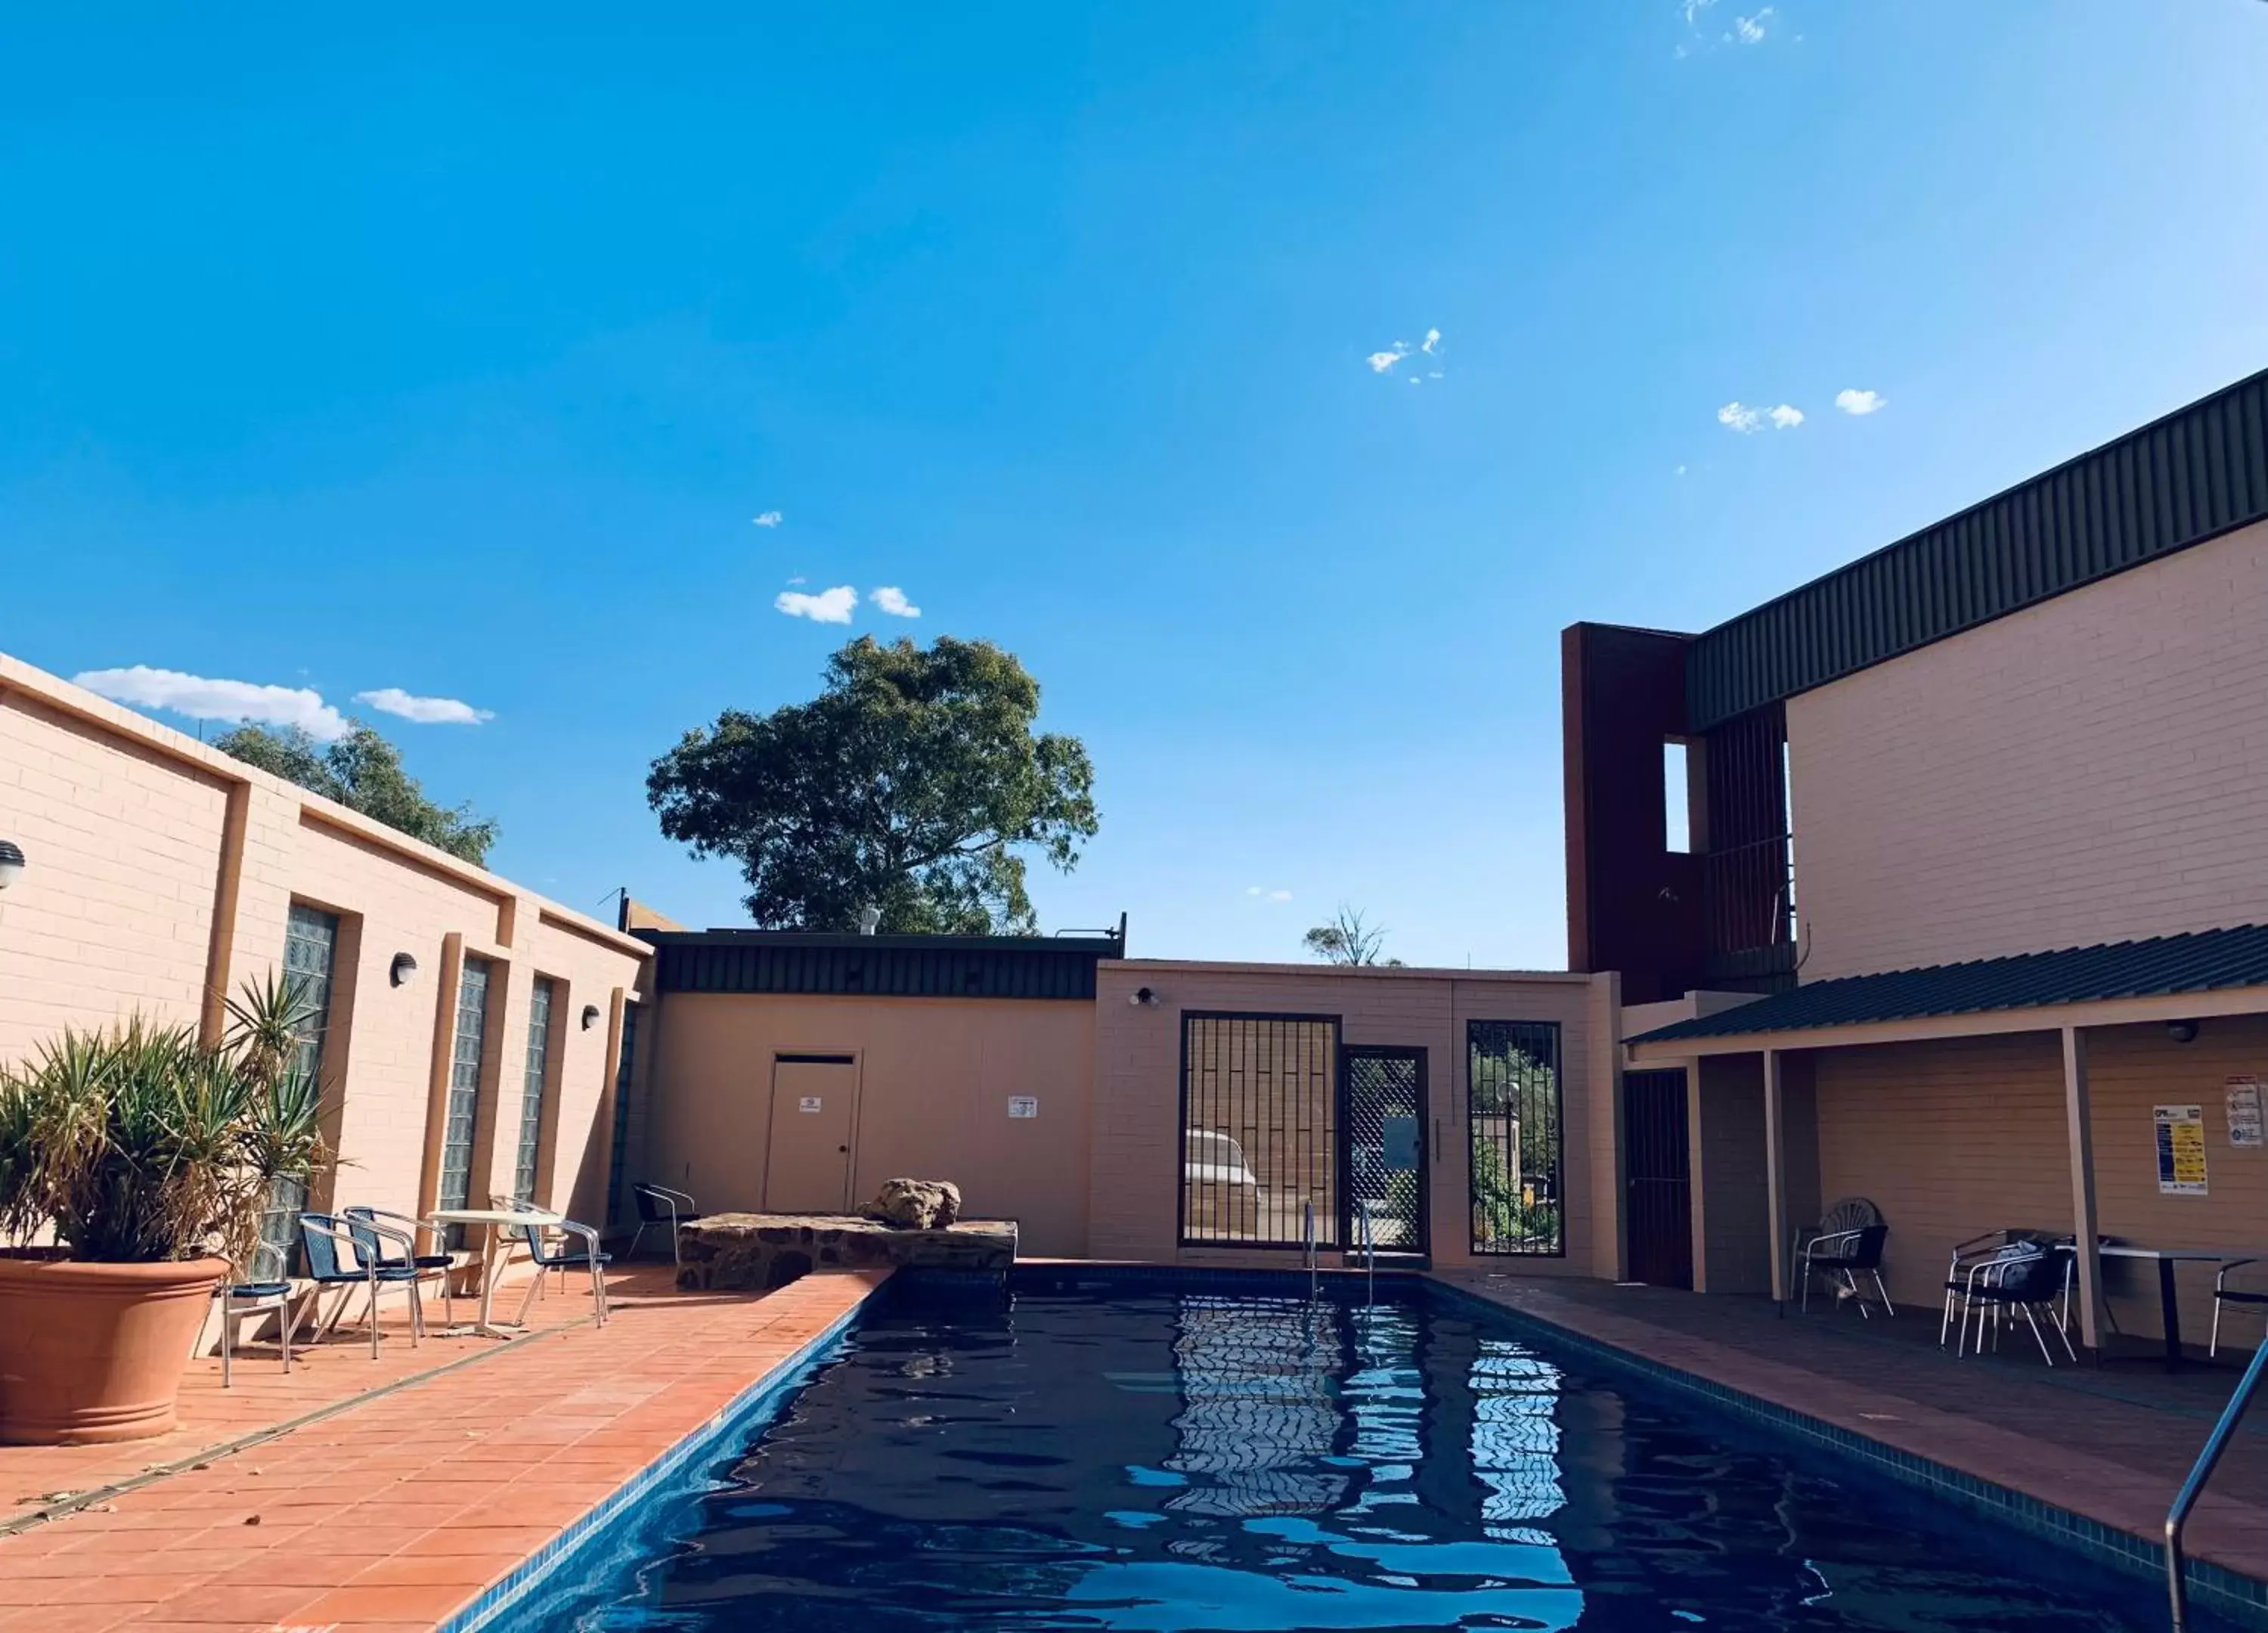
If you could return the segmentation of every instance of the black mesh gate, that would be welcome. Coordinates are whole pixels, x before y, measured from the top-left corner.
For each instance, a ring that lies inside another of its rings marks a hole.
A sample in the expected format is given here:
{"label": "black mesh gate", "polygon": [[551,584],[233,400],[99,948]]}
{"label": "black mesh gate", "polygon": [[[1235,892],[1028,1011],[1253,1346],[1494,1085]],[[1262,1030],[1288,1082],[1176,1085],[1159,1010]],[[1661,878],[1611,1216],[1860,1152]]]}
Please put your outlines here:
{"label": "black mesh gate", "polygon": [[1361,1254],[1367,1239],[1381,1254],[1423,1254],[1427,1251],[1425,1077],[1424,1051],[1406,1048],[1351,1048],[1342,1051],[1342,1199],[1341,1240],[1350,1255]]}

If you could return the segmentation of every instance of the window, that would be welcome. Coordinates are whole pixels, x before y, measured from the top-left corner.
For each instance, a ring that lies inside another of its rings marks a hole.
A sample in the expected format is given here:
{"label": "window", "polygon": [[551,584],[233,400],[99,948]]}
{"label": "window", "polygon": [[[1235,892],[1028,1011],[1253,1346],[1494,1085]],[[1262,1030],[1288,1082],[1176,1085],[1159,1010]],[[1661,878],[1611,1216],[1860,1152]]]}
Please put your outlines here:
{"label": "window", "polygon": [[531,1202],[541,1202],[536,1195],[542,1117],[549,1071],[549,1052],[556,985],[550,978],[537,976],[533,982],[527,1037],[514,1195]]}
{"label": "window", "polygon": [[[297,988],[304,1007],[298,1026],[298,1042],[293,1063],[295,1070],[314,1083],[321,1083],[324,1047],[329,1024],[340,920],[337,915],[295,901],[289,907],[284,954],[285,982]],[[291,1274],[298,1237],[298,1216],[307,1205],[308,1191],[304,1181],[278,1177],[271,1186],[260,1230],[261,1242],[277,1250],[283,1263],[276,1274]]]}
{"label": "window", "polygon": [[615,1093],[608,1188],[609,1222],[622,1216],[624,1203],[624,1173],[630,1120],[630,1102],[638,1016],[638,1006],[626,1004],[622,1009],[621,1042]]}
{"label": "window", "polygon": [[1181,1232],[1183,1242],[1297,1247],[1304,1244],[1310,1206],[1317,1243],[1329,1246],[1336,1240],[1336,1151],[1337,1023],[1329,1018],[1192,1013],[1184,1016]]}
{"label": "window", "polygon": [[1692,850],[1690,827],[1690,789],[1687,744],[1669,739],[1663,744],[1664,800],[1666,849],[1671,853],[1686,854]]}
{"label": "window", "polygon": [[444,1210],[468,1207],[477,1123],[487,1005],[491,967],[488,960],[468,956],[463,961],[457,1001],[449,1092],[447,1098],[437,1204]]}
{"label": "window", "polygon": [[1475,1021],[1469,1023],[1469,1131],[1471,1251],[1477,1254],[1564,1254],[1564,1225],[1562,1100],[1559,1077],[1560,1026],[1553,1022]]}

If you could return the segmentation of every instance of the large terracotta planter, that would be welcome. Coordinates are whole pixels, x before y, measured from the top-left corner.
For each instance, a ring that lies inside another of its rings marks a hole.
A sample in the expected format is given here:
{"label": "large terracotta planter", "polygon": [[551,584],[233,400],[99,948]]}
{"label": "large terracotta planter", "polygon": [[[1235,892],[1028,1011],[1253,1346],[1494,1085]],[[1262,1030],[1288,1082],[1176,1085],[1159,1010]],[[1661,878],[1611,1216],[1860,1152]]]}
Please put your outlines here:
{"label": "large terracotta planter", "polygon": [[180,1378],[226,1263],[216,1258],[151,1264],[108,1264],[0,1254],[0,1445],[85,1445],[136,1439],[164,1434],[176,1427],[176,1399]]}

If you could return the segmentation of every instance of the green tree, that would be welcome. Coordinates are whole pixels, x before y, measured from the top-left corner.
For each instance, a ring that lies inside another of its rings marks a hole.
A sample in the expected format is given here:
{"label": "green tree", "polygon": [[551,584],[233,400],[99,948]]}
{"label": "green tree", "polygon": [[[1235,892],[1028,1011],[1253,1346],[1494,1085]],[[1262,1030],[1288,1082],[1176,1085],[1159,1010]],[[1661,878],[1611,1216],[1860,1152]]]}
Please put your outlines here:
{"label": "green tree", "polygon": [[298,726],[276,731],[247,722],[218,738],[216,746],[234,757],[335,801],[475,864],[482,864],[498,834],[495,820],[475,816],[467,805],[445,809],[425,796],[418,782],[405,773],[398,748],[366,725],[354,720],[347,734],[324,746]]}
{"label": "green tree", "polygon": [[1020,849],[1034,850],[1057,870],[1069,871],[1098,827],[1088,754],[1076,738],[1034,732],[1041,688],[1013,656],[990,644],[941,637],[926,651],[909,639],[886,644],[862,636],[830,657],[819,697],[760,715],[729,709],[654,761],[647,789],[665,835],[700,854],[737,857],[750,888],[744,905],[760,926],[821,930],[854,930],[865,907],[880,908],[881,929],[895,932],[1028,932],[1036,927]]}
{"label": "green tree", "polygon": [[1310,953],[1329,963],[1351,966],[1383,965],[1399,967],[1403,961],[1397,958],[1381,959],[1388,928],[1369,923],[1361,910],[1342,903],[1329,921],[1305,932],[1301,940]]}

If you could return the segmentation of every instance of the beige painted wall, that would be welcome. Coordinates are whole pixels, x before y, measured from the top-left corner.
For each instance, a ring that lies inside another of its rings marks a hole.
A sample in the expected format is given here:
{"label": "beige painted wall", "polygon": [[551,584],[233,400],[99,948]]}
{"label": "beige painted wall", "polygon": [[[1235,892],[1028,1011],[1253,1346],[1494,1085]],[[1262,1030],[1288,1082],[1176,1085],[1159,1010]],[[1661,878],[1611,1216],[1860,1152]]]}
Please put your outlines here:
{"label": "beige painted wall", "polygon": [[[1092,1004],[1065,1001],[794,997],[675,992],[659,1001],[649,1129],[639,1148],[638,1175],[692,1191],[705,1212],[763,1209],[773,1059],[779,1054],[850,1054],[858,1059],[858,1111],[852,1151],[854,1203],[895,1176],[953,1179],[961,1188],[968,1216],[1018,1218],[1026,1255],[1079,1256],[1087,1251],[1086,1192],[1095,1026]],[[1037,1116],[1010,1119],[1009,1096],[1037,1097]]]}
{"label": "beige painted wall", "polygon": [[2060,597],[1789,700],[1798,902],[1807,939],[1804,980],[2268,920],[2268,736],[2262,725],[2268,676],[2268,524],[2260,524]]}
{"label": "beige painted wall", "polygon": [[[1097,1258],[1154,1262],[1285,1263],[1284,1250],[1181,1249],[1177,1211],[1182,1153],[1180,1078],[1183,1011],[1209,1011],[1339,1016],[1343,1043],[1414,1046],[1426,1050],[1432,1149],[1430,1231],[1434,1263],[1446,1267],[1472,1262],[1467,1182],[1465,1025],[1470,1019],[1557,1021],[1561,1026],[1567,1255],[1485,1258],[1487,1268],[1550,1274],[1613,1274],[1618,1249],[1614,1193],[1598,1177],[1614,1173],[1611,976],[1128,960],[1101,965],[1095,1012],[1096,1106],[1094,1144],[1091,1252]],[[1158,1001],[1138,1007],[1130,999],[1145,985]]]}
{"label": "beige painted wall", "polygon": [[[1849,1194],[1871,1197],[1891,1225],[1885,1279],[1900,1304],[1936,1306],[1948,1254],[1955,1241],[2009,1225],[2061,1232],[2073,1229],[2059,1042],[2056,1033],[1815,1052],[1819,1194],[1829,1202]],[[2206,1021],[2197,1041],[2180,1046],[2156,1026],[2096,1029],[2088,1034],[2099,1230],[2146,1246],[2268,1250],[2268,1151],[2231,1149],[2227,1139],[2224,1080],[2233,1074],[2268,1075],[2268,1017]],[[2153,1107],[2161,1102],[2201,1104],[2207,1132],[2208,1195],[2161,1195],[2157,1188]],[[2126,1333],[2159,1334],[2154,1267],[2104,1262],[2113,1311]],[[2202,1342],[2211,1315],[2212,1266],[2183,1266],[2178,1275],[2184,1336]],[[2235,1331],[2248,1348],[2260,1337],[2257,1317],[2236,1316]]]}
{"label": "beige painted wall", "polygon": [[[0,1061],[18,1060],[66,1026],[97,1026],[136,1012],[166,1021],[217,1026],[218,996],[281,965],[289,908],[295,899],[342,915],[325,1074],[335,1085],[331,1126],[343,1164],[328,1198],[416,1211],[429,1200],[435,1056],[453,1025],[453,997],[441,979],[450,939],[496,961],[502,988],[492,1009],[488,1100],[475,1195],[510,1187],[516,1154],[532,981],[541,973],[559,982],[546,1110],[547,1199],[589,1219],[601,1211],[609,1147],[610,1038],[615,1002],[634,1000],[647,949],[602,924],[223,755],[192,739],[0,654],[0,835],[20,843],[29,860],[23,879],[0,897]],[[387,977],[395,953],[407,952],[421,967],[412,983],[396,989]],[[585,1004],[598,1006],[598,1024],[581,1026]]]}

